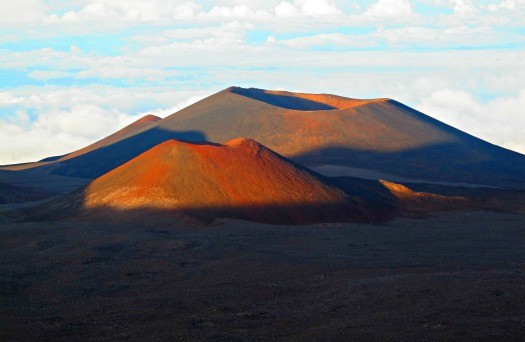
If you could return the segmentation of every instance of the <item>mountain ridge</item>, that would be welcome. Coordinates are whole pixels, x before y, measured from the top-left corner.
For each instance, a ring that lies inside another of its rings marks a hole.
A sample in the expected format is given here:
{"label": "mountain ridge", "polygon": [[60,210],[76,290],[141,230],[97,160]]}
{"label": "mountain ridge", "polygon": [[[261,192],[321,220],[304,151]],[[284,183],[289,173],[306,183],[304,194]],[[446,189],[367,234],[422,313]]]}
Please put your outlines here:
{"label": "mountain ridge", "polygon": [[297,93],[249,88],[230,87],[193,104],[156,122],[138,133],[75,158],[60,161],[38,167],[44,172],[88,178],[95,178],[165,140],[172,139],[194,142],[212,141],[222,143],[239,136],[252,138],[282,155],[307,167],[316,167],[322,165],[345,166],[383,172],[404,177],[439,181],[458,182],[493,186],[525,188],[525,156],[481,140],[394,100],[385,98],[368,100],[352,99],[334,95]]}

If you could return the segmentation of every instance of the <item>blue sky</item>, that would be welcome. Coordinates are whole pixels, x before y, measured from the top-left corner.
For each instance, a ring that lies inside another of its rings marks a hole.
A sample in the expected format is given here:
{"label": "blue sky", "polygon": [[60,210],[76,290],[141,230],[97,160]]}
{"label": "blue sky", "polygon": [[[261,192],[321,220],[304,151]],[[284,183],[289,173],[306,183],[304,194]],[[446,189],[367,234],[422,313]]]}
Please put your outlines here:
{"label": "blue sky", "polygon": [[15,2],[0,0],[0,164],[29,161],[77,149],[116,130],[148,112],[165,116],[208,95],[232,85],[310,92],[332,93],[355,98],[391,97],[405,103],[434,117],[493,143],[525,153],[525,0],[423,0],[419,1],[401,0],[340,1],[326,0],[253,1],[83,0],[19,0]]}

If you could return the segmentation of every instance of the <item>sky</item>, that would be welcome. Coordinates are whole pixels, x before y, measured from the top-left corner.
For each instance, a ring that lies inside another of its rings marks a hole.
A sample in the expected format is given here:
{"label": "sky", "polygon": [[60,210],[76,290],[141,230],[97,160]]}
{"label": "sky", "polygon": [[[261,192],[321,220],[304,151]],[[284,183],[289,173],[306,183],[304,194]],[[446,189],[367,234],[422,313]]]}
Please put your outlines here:
{"label": "sky", "polygon": [[25,162],[70,152],[102,138],[148,113],[163,117],[231,85],[317,93],[329,93],[356,98],[393,98],[442,121],[493,143],[525,154],[525,0],[374,0],[352,1],[324,0],[235,0],[213,1],[132,0],[0,0],[0,164]]}

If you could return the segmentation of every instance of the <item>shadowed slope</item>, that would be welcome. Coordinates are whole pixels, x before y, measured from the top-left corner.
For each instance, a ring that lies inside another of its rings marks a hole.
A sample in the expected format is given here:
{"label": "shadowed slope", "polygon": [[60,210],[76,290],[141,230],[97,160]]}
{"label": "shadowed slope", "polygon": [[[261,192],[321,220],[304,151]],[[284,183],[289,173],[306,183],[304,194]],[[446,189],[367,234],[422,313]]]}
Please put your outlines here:
{"label": "shadowed slope", "polygon": [[[44,174],[35,169],[16,171],[0,170],[0,192],[16,194],[16,197],[7,196],[13,199],[6,201],[11,203],[23,201],[14,200],[21,195],[21,199],[26,198],[29,200],[41,199],[59,195],[64,195],[87,184],[88,180],[80,178],[68,177],[52,174]],[[29,196],[23,195],[28,192],[33,193]],[[10,188],[14,191],[6,191]]]}
{"label": "shadowed slope", "polygon": [[13,185],[8,184],[0,181],[0,204],[13,203],[18,203],[34,201],[46,198],[46,196],[32,189],[25,188]]}
{"label": "shadowed slope", "polygon": [[138,134],[132,135],[116,142],[96,149],[77,157],[52,163],[39,168],[39,172],[92,179],[97,177],[119,166],[158,144],[171,139],[200,142],[206,141],[206,137],[201,133],[197,131],[186,131],[182,132],[165,130],[155,126]]}
{"label": "shadowed slope", "polygon": [[147,115],[116,132],[92,144],[78,150],[64,155],[48,157],[36,162],[24,163],[2,166],[1,169],[13,171],[20,171],[34,168],[55,163],[58,162],[68,160],[85,154],[115,143],[138,134],[148,128],[153,126],[157,122],[161,120],[161,118],[153,115]]}
{"label": "shadowed slope", "polygon": [[81,149],[65,155],[56,160],[61,161],[71,159],[95,150],[105,146],[107,146],[137,134],[152,126],[157,122],[161,120],[161,118],[153,115],[146,115],[138,120],[116,132],[88,146]]}
{"label": "shadowed slope", "polygon": [[301,223],[347,221],[380,221],[384,219],[386,209],[375,212],[363,200],[352,198],[338,188],[329,184],[325,178],[290,162],[251,139],[235,139],[223,145],[203,144],[194,144],[171,140],[162,143],[93,181],[85,188],[57,201],[45,205],[43,212],[50,218],[65,212],[111,212],[139,211],[146,213],[175,213],[206,218],[231,217],[273,223]]}
{"label": "shadowed slope", "polygon": [[251,88],[230,87],[226,91],[267,103],[274,106],[295,110],[310,111],[324,110],[341,109],[346,109],[372,102],[381,101],[384,99],[369,100],[352,99],[329,94],[318,94],[296,93],[285,91],[276,91]]}

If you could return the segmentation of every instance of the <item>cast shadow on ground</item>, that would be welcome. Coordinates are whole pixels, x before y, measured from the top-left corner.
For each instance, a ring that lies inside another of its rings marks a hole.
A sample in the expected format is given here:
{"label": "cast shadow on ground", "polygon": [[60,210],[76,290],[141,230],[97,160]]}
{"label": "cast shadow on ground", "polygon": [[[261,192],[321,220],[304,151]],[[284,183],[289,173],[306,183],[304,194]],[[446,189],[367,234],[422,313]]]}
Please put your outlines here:
{"label": "cast shadow on ground", "polygon": [[68,195],[37,206],[29,209],[16,210],[10,213],[10,218],[16,221],[27,221],[98,220],[121,222],[125,221],[140,222],[156,222],[162,225],[182,221],[203,224],[209,224],[218,218],[225,218],[245,220],[269,224],[288,225],[294,225],[339,222],[359,222],[381,224],[390,220],[399,215],[396,199],[389,190],[377,181],[365,180],[354,178],[329,179],[331,184],[348,193],[349,197],[346,202],[328,203],[320,201],[316,203],[277,203],[242,205],[234,205],[215,207],[206,205],[172,209],[164,209],[143,207],[136,209],[125,209],[108,206],[102,206],[94,208],[85,208],[85,196],[89,185],[81,188]]}
{"label": "cast shadow on ground", "polygon": [[444,144],[438,144],[400,151],[384,151],[364,150],[333,146],[311,150],[291,157],[297,163],[310,166],[327,165],[346,166],[379,171],[410,178],[433,181],[460,182],[474,184],[483,184],[491,186],[525,189],[525,165],[523,156],[511,151],[495,154],[490,152],[491,146],[482,150],[477,146],[481,156],[469,154],[469,147],[459,144],[448,143]]}

